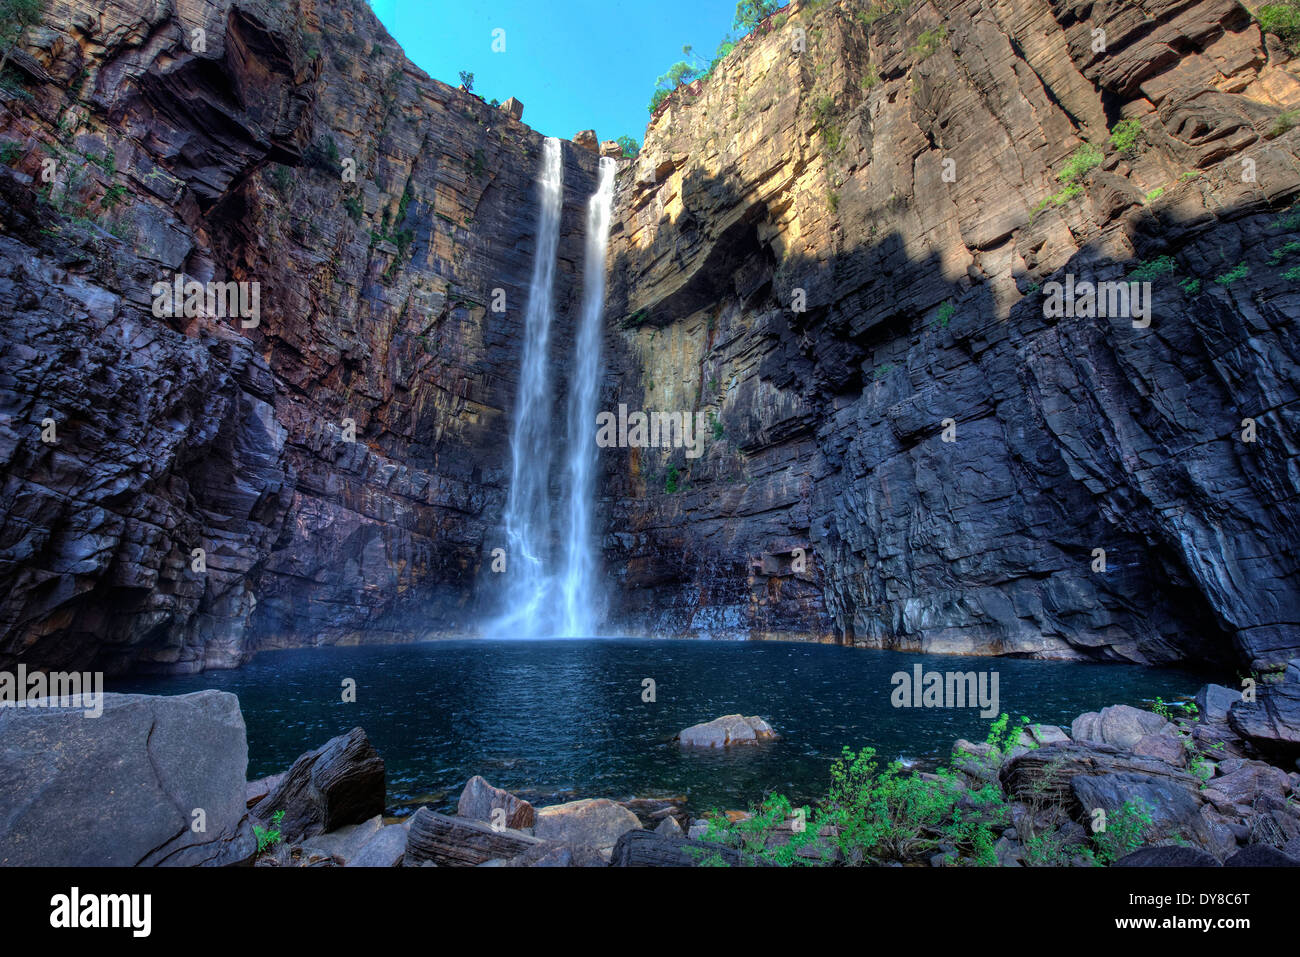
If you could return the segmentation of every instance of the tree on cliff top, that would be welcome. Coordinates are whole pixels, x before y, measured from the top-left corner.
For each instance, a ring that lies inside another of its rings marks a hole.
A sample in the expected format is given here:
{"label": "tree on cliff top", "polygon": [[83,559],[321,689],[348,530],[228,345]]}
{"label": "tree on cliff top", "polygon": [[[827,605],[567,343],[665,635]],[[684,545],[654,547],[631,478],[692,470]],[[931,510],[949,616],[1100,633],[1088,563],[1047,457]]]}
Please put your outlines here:
{"label": "tree on cliff top", "polygon": [[21,40],[27,28],[41,22],[48,0],[0,0],[0,46],[5,51],[0,58],[0,73],[2,73],[12,52]]}
{"label": "tree on cliff top", "polygon": [[753,29],[765,18],[780,9],[781,5],[780,0],[739,0],[736,7],[733,27],[743,32],[747,32]]}

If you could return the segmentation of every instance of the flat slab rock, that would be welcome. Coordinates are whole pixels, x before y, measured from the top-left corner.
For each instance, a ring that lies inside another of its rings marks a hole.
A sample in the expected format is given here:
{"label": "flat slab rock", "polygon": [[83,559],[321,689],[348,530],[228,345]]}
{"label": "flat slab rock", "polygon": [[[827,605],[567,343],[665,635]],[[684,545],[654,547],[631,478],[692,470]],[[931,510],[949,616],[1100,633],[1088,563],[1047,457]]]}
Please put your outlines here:
{"label": "flat slab rock", "polygon": [[[0,865],[91,867],[95,866],[224,865],[246,862],[256,853],[256,842],[246,807],[247,740],[237,696],[212,689],[179,696],[104,694],[102,716],[88,719],[79,707],[0,708]],[[200,834],[192,829],[195,810],[202,810],[205,828]]]}
{"label": "flat slab rock", "polygon": [[692,726],[682,731],[677,737],[682,746],[712,748],[754,744],[764,741],[777,739],[778,735],[766,721],[760,717],[735,714],[720,717],[708,722]]}

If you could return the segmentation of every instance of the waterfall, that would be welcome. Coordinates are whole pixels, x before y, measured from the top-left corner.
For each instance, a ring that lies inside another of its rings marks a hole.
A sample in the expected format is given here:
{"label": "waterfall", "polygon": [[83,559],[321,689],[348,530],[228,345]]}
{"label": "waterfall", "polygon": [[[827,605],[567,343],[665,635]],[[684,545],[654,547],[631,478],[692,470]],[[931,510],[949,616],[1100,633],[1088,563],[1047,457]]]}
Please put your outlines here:
{"label": "waterfall", "polygon": [[550,589],[546,571],[550,550],[548,487],[551,468],[551,436],[552,382],[546,365],[553,308],[553,287],[563,193],[561,145],[556,138],[546,138],[543,148],[543,160],[538,182],[540,209],[536,248],[524,324],[522,364],[511,438],[511,478],[505,514],[508,596],[507,613],[495,626],[512,636],[532,637],[540,634]]}
{"label": "waterfall", "polygon": [[567,520],[568,524],[565,542],[565,562],[561,584],[561,634],[566,637],[589,637],[594,634],[597,608],[595,580],[595,543],[592,538],[592,520],[595,491],[594,474],[597,454],[594,433],[599,386],[600,353],[605,285],[605,261],[617,164],[612,158],[600,158],[598,188],[589,201],[586,228],[583,303],[576,344],[568,407]]}
{"label": "waterfall", "polygon": [[555,270],[563,189],[560,141],[547,138],[538,183],[541,199],[538,239],[526,313],[521,374],[511,437],[512,468],[504,521],[508,548],[506,610],[488,630],[506,637],[592,637],[598,615],[593,514],[596,457],[595,424],[599,387],[606,252],[617,164],[611,158],[600,159],[598,187],[588,203],[582,304],[570,371],[562,503],[553,508],[549,493],[553,459],[551,421],[554,404],[553,371],[547,367]]}

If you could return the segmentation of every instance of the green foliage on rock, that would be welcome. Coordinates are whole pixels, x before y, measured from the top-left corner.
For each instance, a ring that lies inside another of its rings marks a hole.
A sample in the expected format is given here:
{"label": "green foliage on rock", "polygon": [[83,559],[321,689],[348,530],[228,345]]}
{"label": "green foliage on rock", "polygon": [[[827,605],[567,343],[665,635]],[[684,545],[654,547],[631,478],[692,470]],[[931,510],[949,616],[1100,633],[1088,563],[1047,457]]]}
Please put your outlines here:
{"label": "green foliage on rock", "polygon": [[1119,121],[1110,131],[1110,139],[1113,146],[1119,153],[1130,153],[1135,149],[1142,130],[1140,121],[1136,118]]}
{"label": "green foliage on rock", "polygon": [[1286,0],[1286,2],[1265,4],[1257,9],[1255,15],[1262,31],[1273,34],[1295,51],[1300,52],[1300,0]]}
{"label": "green foliage on rock", "polygon": [[11,54],[21,41],[27,29],[39,23],[43,17],[49,0],[0,0],[0,46],[3,50],[0,60],[0,73],[4,69]]}

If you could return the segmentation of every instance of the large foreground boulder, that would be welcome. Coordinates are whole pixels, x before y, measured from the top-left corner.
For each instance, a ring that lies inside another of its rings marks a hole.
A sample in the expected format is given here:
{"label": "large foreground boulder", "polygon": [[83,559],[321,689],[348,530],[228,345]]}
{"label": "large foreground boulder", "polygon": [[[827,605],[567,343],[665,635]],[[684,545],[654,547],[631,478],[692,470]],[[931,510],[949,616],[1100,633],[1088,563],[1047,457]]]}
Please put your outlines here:
{"label": "large foreground boulder", "polygon": [[734,714],[720,717],[708,722],[692,726],[679,733],[678,740],[682,746],[716,748],[737,745],[746,745],[774,739],[778,736],[768,723],[760,717]]}
{"label": "large foreground boulder", "polygon": [[256,853],[256,842],[246,808],[247,743],[245,726],[236,695],[208,690],[179,696],[104,694],[102,715],[89,719],[74,698],[71,707],[0,708],[0,865],[76,866],[223,865],[245,862]]}
{"label": "large foreground boulder", "polygon": [[608,862],[614,846],[622,835],[629,831],[642,829],[641,822],[633,812],[615,802],[605,799],[586,799],[538,809],[534,831],[537,837],[565,846],[574,851],[579,863],[587,863],[579,851],[583,849],[595,849],[602,863]]}
{"label": "large foreground boulder", "polygon": [[346,734],[333,738],[320,748],[300,756],[266,797],[257,803],[252,812],[260,822],[269,822],[277,811],[286,811],[278,827],[286,844],[300,842],[305,838],[366,821],[383,813],[385,798],[385,769],[383,761],[361,728],[354,728]]}

